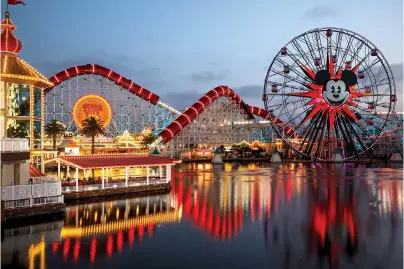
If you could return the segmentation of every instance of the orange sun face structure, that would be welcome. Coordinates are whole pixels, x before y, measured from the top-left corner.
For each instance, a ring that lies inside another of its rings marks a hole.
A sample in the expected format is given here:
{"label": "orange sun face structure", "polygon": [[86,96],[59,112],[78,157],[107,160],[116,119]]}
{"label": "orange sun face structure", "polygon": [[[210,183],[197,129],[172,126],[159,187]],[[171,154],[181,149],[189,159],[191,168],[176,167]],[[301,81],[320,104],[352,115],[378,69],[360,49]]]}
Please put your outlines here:
{"label": "orange sun face structure", "polygon": [[104,98],[98,95],[92,94],[90,95],[86,95],[82,96],[79,100],[77,100],[73,107],[73,118],[76,124],[79,128],[83,128],[82,123],[87,117],[92,116],[101,119],[103,123],[104,128],[108,127],[112,117],[112,110],[110,105],[108,101]]}
{"label": "orange sun face structure", "polygon": [[353,120],[359,125],[360,123],[358,118],[352,111],[350,107],[356,107],[357,105],[355,101],[356,98],[364,96],[370,96],[372,93],[360,92],[356,87],[357,78],[355,73],[361,65],[361,62],[352,69],[348,69],[342,70],[340,67],[336,73],[331,52],[327,62],[327,70],[318,71],[316,75],[310,68],[298,61],[298,65],[312,82],[304,84],[309,90],[304,92],[288,93],[288,95],[301,97],[311,99],[305,105],[314,105],[311,110],[304,119],[302,123],[303,123],[309,120],[319,113],[327,117],[330,128],[330,133],[333,133],[334,129],[335,118],[343,115],[347,116]]}

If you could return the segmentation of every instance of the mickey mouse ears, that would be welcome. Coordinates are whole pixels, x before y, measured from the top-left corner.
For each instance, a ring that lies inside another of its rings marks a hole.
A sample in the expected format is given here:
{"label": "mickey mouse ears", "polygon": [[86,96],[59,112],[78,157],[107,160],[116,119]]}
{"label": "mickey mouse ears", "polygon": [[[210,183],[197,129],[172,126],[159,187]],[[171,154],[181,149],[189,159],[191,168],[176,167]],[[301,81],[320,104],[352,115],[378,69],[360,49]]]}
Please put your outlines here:
{"label": "mickey mouse ears", "polygon": [[[353,71],[351,70],[343,70],[341,76],[341,80],[345,82],[348,86],[353,86],[357,84],[357,77]],[[323,85],[328,81],[331,79],[331,74],[326,70],[321,70],[317,72],[314,79],[315,83],[319,85]]]}

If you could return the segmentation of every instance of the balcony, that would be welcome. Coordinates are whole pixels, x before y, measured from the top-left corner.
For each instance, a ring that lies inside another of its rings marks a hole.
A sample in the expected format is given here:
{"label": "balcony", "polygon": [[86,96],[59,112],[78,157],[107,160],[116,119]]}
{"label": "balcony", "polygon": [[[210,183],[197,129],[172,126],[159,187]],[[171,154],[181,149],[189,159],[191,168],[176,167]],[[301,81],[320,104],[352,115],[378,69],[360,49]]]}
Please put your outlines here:
{"label": "balcony", "polygon": [[4,138],[0,139],[0,151],[1,153],[12,152],[29,152],[29,140],[25,138],[20,139],[8,138]]}
{"label": "balcony", "polygon": [[61,182],[50,182],[50,183],[19,185],[5,186],[1,188],[1,199],[4,203],[4,209],[8,209],[30,207],[41,205],[50,204],[64,203],[63,198],[61,191]]}
{"label": "balcony", "polygon": [[25,138],[20,139],[16,138],[17,139],[11,138],[4,138],[0,139],[0,146],[1,162],[4,163],[6,162],[11,163],[18,161],[24,160],[28,160],[30,157],[30,155],[29,140]]}

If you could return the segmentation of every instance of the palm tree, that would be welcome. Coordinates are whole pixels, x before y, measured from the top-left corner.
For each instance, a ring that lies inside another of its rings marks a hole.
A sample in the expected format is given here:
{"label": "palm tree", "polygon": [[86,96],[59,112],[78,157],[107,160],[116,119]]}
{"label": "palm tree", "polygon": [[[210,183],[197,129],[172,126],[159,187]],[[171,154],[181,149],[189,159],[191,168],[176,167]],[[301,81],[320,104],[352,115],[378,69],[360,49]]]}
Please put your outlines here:
{"label": "palm tree", "polygon": [[103,135],[105,134],[105,130],[103,126],[104,122],[99,118],[95,116],[89,116],[89,117],[82,121],[82,128],[80,132],[80,134],[85,135],[83,136],[91,137],[92,141],[92,154],[96,153],[95,152],[95,137],[98,135]]}
{"label": "palm tree", "polygon": [[56,150],[56,142],[57,136],[63,135],[65,133],[66,129],[64,125],[60,122],[58,120],[54,119],[53,121],[46,124],[44,130],[46,135],[53,138],[53,150]]}
{"label": "palm tree", "polygon": [[146,135],[143,139],[142,141],[142,145],[145,149],[146,148],[155,141],[157,137],[151,133],[151,134]]}

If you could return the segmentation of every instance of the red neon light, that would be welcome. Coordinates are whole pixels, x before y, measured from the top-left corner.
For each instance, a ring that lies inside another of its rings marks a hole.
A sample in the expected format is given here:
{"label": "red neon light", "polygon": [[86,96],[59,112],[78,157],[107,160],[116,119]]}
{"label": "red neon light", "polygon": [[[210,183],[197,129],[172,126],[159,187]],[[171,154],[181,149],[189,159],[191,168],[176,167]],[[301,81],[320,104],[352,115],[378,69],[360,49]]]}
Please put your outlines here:
{"label": "red neon light", "polygon": [[91,242],[90,251],[90,261],[92,264],[95,260],[96,254],[96,249],[97,245],[96,238],[93,238]]}
{"label": "red neon light", "polygon": [[197,115],[199,115],[198,111],[193,107],[191,105],[190,109],[193,109]]}
{"label": "red neon light", "polygon": [[203,107],[204,111],[206,109],[204,104],[198,100],[197,103],[200,103]]}
{"label": "red neon light", "polygon": [[121,253],[123,248],[123,232],[120,230],[117,235],[117,244],[118,252]]}
{"label": "red neon light", "polygon": [[182,127],[180,123],[179,123],[175,120],[174,119],[175,124],[176,122],[182,131],[182,128],[184,127]]}
{"label": "red neon light", "polygon": [[144,234],[144,227],[143,226],[139,226],[138,228],[138,232],[140,237],[140,242],[144,241],[143,240]]}
{"label": "red neon light", "polygon": [[52,245],[52,253],[54,254],[58,251],[59,247],[59,243],[58,242],[54,242]]}
{"label": "red neon light", "polygon": [[70,247],[70,238],[68,238],[64,241],[63,246],[63,260],[66,260],[67,259]]}
{"label": "red neon light", "polygon": [[190,118],[184,113],[185,114],[181,114],[184,115],[187,119],[189,124],[191,122]]}
{"label": "red neon light", "polygon": [[171,139],[172,137],[173,139],[174,135],[171,130],[167,128],[167,129],[171,135]]}
{"label": "red neon light", "polygon": [[107,254],[110,258],[112,256],[113,252],[113,238],[111,234],[109,236],[108,234],[107,245]]}
{"label": "red neon light", "polygon": [[222,86],[218,87],[222,90],[222,95],[225,95],[225,90]]}
{"label": "red neon light", "polygon": [[211,98],[209,96],[205,95],[205,98],[206,96],[209,100],[211,105],[212,101]]}
{"label": "red neon light", "polygon": [[70,75],[68,73],[67,69],[64,70],[67,76],[70,77]]}
{"label": "red neon light", "polygon": [[80,249],[80,241],[81,240],[77,239],[76,240],[74,247],[73,259],[74,263],[77,263],[79,257]]}
{"label": "red neon light", "polygon": [[148,228],[148,233],[149,237],[152,237],[153,233],[153,224],[151,223],[149,223]]}
{"label": "red neon light", "polygon": [[79,73],[78,67],[76,65],[75,67],[76,75],[80,74]]}
{"label": "red neon light", "polygon": [[130,246],[132,246],[134,242],[135,238],[135,229],[136,228],[132,227],[129,229],[128,236]]}

